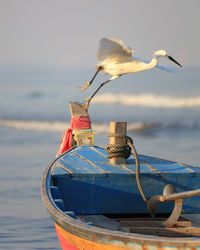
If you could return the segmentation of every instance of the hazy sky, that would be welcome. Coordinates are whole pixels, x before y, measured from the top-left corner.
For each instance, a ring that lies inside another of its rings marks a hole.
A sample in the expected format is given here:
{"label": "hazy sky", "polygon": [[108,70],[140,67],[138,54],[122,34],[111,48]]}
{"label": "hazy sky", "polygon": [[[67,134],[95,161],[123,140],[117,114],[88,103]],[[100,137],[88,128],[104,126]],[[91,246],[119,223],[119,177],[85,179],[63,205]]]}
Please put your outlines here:
{"label": "hazy sky", "polygon": [[200,36],[200,0],[194,0],[96,0],[7,0],[0,0],[0,65],[51,65],[59,67],[88,67],[96,64],[96,53],[100,39],[107,36],[117,38],[122,40],[135,51],[135,55],[146,59],[150,59],[153,51],[160,49],[164,49],[182,64],[185,66],[200,66],[199,54]]}

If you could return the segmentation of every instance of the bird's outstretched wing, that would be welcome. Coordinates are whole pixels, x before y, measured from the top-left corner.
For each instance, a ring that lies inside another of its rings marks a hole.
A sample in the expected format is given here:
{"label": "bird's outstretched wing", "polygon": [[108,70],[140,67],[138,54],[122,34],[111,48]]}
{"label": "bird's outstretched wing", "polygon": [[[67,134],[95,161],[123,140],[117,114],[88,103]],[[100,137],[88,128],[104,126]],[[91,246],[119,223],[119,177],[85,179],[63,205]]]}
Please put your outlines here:
{"label": "bird's outstretched wing", "polygon": [[106,59],[111,59],[111,57],[113,61],[123,63],[121,62],[126,62],[133,61],[132,54],[133,51],[129,48],[125,46],[121,40],[119,40],[111,38],[104,38],[100,40],[100,44],[99,49],[97,53],[97,59],[100,61],[102,61]]}
{"label": "bird's outstretched wing", "polygon": [[169,66],[165,65],[157,64],[157,66],[156,67],[162,70],[169,71],[167,72],[175,73],[179,71],[179,70]]}
{"label": "bird's outstretched wing", "polygon": [[[178,69],[165,65],[159,64],[158,64],[155,66],[159,69],[164,70],[169,72],[174,73],[178,72]],[[145,63],[149,63],[149,61],[145,60],[142,59],[138,57],[134,57],[133,59],[137,61],[140,61]]]}

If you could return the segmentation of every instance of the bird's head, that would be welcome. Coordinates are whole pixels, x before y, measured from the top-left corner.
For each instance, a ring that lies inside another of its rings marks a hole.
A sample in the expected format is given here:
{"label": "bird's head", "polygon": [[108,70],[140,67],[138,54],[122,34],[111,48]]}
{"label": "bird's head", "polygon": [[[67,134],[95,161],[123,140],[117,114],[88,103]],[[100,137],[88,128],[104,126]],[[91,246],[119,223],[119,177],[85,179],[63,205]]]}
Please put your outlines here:
{"label": "bird's head", "polygon": [[158,50],[154,52],[154,56],[157,57],[164,56],[168,56],[167,52],[164,50]]}
{"label": "bird's head", "polygon": [[182,65],[178,63],[175,59],[168,55],[168,53],[164,50],[158,50],[154,52],[154,57],[158,58],[159,57],[164,56],[162,57],[166,57],[181,67],[182,67]]}

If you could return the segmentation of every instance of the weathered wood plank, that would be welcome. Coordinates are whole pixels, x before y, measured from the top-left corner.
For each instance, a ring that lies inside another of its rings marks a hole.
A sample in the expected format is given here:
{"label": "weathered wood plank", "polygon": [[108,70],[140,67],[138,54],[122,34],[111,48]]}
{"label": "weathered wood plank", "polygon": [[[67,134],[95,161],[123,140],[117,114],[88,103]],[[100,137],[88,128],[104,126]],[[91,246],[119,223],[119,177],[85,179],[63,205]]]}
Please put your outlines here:
{"label": "weathered wood plank", "polygon": [[78,217],[83,221],[88,222],[86,223],[91,222],[96,226],[112,230],[118,230],[119,228],[119,222],[116,221],[105,216],[101,215],[83,215]]}
{"label": "weathered wood plank", "polygon": [[[141,221],[135,220],[137,221],[120,221],[120,227],[164,227],[161,224],[162,221]],[[191,221],[178,221],[176,225],[178,227],[191,227],[192,225]]]}
{"label": "weathered wood plank", "polygon": [[191,221],[192,225],[192,226],[196,227],[200,227],[200,214],[182,214],[182,216],[183,218]]}
{"label": "weathered wood plank", "polygon": [[195,227],[179,227],[169,228],[151,227],[121,227],[119,228],[126,232],[143,234],[152,235],[162,236],[171,237],[189,237],[193,236],[198,237],[200,236],[200,229]]}

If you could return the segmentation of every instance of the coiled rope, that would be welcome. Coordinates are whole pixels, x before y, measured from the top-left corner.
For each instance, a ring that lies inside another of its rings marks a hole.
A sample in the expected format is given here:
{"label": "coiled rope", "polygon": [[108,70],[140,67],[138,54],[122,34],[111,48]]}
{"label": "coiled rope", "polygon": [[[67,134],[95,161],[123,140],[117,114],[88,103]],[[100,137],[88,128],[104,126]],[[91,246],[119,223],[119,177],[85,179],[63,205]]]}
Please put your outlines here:
{"label": "coiled rope", "polygon": [[[109,144],[107,145],[106,146],[106,150],[108,154],[107,158],[119,157],[127,159],[130,155],[131,154],[131,150],[129,146],[127,145],[129,144]],[[108,137],[112,137],[125,138],[126,140],[126,135],[123,135],[115,133],[108,133],[106,134]]]}
{"label": "coiled rope", "polygon": [[131,154],[131,151],[135,159],[136,167],[136,180],[139,191],[145,203],[147,204],[148,202],[143,190],[140,180],[140,164],[138,155],[135,147],[134,147],[132,138],[128,136],[115,133],[107,133],[106,135],[110,137],[114,136],[115,137],[125,138],[126,140],[126,144],[120,145],[122,144],[110,144],[106,145],[106,150],[108,154],[107,158],[120,157],[127,159]]}

